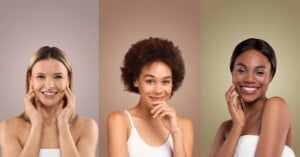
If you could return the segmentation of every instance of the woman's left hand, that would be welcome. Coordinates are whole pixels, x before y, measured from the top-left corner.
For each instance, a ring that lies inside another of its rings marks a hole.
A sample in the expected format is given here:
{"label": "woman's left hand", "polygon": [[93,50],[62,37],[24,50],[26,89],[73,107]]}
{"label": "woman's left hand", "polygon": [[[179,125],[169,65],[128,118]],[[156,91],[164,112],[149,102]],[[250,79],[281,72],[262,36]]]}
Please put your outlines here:
{"label": "woman's left hand", "polygon": [[[61,102],[56,112],[57,121],[58,123],[58,127],[62,126],[64,124],[68,124],[73,117],[75,113],[75,97],[73,93],[72,92],[68,86],[65,91],[66,103],[63,99]],[[64,104],[66,104],[65,106],[64,108]]]}
{"label": "woman's left hand", "polygon": [[164,125],[170,132],[177,131],[179,127],[178,125],[176,113],[175,109],[167,104],[165,101],[157,101],[152,104],[156,105],[151,111],[153,118],[160,119],[161,119]]}

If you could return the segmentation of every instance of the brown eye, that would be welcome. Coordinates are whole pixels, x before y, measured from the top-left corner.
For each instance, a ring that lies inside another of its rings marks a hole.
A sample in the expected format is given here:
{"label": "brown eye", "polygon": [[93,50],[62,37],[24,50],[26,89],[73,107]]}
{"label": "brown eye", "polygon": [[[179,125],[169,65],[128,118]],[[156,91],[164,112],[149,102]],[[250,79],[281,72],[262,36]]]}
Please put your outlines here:
{"label": "brown eye", "polygon": [[62,79],[64,77],[60,75],[57,75],[53,77],[56,79]]}
{"label": "brown eye", "polygon": [[39,79],[44,79],[46,77],[42,75],[37,75],[36,78]]}
{"label": "brown eye", "polygon": [[149,84],[153,84],[154,82],[155,81],[150,79],[145,81],[147,82],[145,83]]}
{"label": "brown eye", "polygon": [[172,82],[169,80],[164,80],[163,83],[165,85],[170,84]]}
{"label": "brown eye", "polygon": [[260,71],[256,73],[258,74],[256,75],[261,75],[259,76],[266,74],[262,71]]}

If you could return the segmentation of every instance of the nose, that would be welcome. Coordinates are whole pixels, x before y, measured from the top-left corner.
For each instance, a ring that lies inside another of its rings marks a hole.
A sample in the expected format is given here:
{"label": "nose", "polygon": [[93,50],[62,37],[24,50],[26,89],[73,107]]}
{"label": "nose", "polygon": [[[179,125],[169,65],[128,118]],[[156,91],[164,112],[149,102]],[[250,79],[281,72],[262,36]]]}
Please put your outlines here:
{"label": "nose", "polygon": [[162,85],[160,83],[156,83],[155,88],[154,86],[154,90],[155,94],[159,95],[160,94],[163,92]]}
{"label": "nose", "polygon": [[53,88],[54,87],[54,83],[52,79],[48,78],[47,77],[45,84],[43,85],[47,88]]}
{"label": "nose", "polygon": [[245,82],[251,83],[255,82],[255,74],[251,73],[247,73],[244,79]]}

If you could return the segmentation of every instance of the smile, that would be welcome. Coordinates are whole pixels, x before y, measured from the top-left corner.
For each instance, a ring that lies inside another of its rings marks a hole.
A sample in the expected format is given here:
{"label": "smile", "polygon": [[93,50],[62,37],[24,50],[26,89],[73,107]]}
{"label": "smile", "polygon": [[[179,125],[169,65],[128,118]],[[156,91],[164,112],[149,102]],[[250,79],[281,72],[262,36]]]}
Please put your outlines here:
{"label": "smile", "polygon": [[258,89],[259,88],[251,87],[242,87],[243,90],[247,93],[253,93],[257,91]]}
{"label": "smile", "polygon": [[58,92],[53,92],[45,91],[41,93],[47,97],[51,97],[55,96]]}
{"label": "smile", "polygon": [[149,98],[153,101],[159,101],[163,100],[163,97],[151,97]]}

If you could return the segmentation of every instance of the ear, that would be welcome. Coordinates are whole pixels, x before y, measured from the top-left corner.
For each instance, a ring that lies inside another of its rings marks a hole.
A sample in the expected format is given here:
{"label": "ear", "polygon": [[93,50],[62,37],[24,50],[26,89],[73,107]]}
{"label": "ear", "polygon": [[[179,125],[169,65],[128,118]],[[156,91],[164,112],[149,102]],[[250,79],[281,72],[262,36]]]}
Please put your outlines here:
{"label": "ear", "polygon": [[133,83],[134,87],[138,87],[139,85],[137,80],[136,79]]}
{"label": "ear", "polygon": [[270,74],[269,80],[269,84],[273,79],[273,78],[272,74]]}

